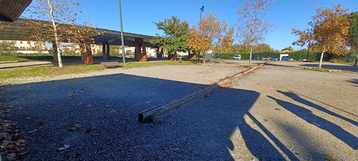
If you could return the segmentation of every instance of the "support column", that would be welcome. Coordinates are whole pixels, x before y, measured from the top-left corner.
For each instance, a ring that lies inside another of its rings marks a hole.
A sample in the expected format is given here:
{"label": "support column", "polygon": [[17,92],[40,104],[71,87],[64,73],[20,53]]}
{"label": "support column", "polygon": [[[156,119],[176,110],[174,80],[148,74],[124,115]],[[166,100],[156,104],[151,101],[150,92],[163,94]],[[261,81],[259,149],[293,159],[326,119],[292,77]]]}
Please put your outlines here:
{"label": "support column", "polygon": [[[102,51],[103,55],[103,60],[109,60],[109,47],[108,42],[103,42],[102,50],[104,51]],[[107,46],[107,53],[106,50],[106,44]]]}
{"label": "support column", "polygon": [[188,51],[188,58],[192,60],[197,59],[196,53],[194,52],[195,53],[190,53],[190,51]]}
{"label": "support column", "polygon": [[105,43],[103,41],[102,47],[102,51],[104,57],[105,51]]}
{"label": "support column", "polygon": [[157,47],[157,58],[162,58],[162,52],[159,52],[159,47]]}
{"label": "support column", "polygon": [[[140,62],[147,62],[147,58],[145,44],[142,38],[135,38],[135,54],[136,60],[138,60]],[[143,49],[143,53],[142,51]]]}
{"label": "support column", "polygon": [[82,63],[88,65],[92,65],[93,63],[93,57],[91,49],[90,43],[85,43],[87,44],[81,44],[80,47],[82,51],[81,52],[81,57]]}
{"label": "support column", "polygon": [[110,58],[110,44],[107,44],[107,56],[108,56],[107,60],[111,59]]}

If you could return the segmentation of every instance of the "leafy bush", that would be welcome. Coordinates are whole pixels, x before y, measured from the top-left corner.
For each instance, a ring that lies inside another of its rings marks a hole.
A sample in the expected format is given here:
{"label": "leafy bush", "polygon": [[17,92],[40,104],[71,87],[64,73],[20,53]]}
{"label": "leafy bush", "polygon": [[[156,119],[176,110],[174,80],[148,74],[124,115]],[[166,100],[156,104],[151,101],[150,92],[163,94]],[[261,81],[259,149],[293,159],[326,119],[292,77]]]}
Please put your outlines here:
{"label": "leafy bush", "polygon": [[0,56],[15,56],[16,52],[15,51],[14,43],[5,42],[4,40],[4,42],[0,42]]}

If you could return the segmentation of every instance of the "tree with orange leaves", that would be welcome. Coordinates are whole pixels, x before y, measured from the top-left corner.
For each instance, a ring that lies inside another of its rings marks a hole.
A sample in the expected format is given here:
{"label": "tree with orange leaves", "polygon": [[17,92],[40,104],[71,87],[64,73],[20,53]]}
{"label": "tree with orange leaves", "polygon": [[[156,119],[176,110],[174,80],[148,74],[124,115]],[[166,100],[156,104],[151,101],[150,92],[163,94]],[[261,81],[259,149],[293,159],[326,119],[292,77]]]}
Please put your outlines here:
{"label": "tree with orange leaves", "polygon": [[78,16],[79,13],[83,13],[85,9],[81,8],[79,3],[74,0],[34,0],[25,12],[27,16],[29,23],[26,23],[26,28],[31,28],[33,31],[31,35],[27,37],[27,39],[39,41],[52,43],[54,48],[53,49],[54,57],[57,62],[59,67],[63,66],[60,52],[61,42],[77,43],[83,46],[85,43],[87,47],[85,51],[81,52],[83,59],[83,64],[93,64],[93,59],[91,51],[87,49],[91,48],[89,46],[94,40],[88,36],[91,35],[97,35],[98,33],[93,29],[97,28],[89,28],[91,21],[81,22]]}
{"label": "tree with orange leaves", "polygon": [[327,52],[339,55],[341,55],[343,50],[348,44],[348,37],[350,26],[350,22],[348,17],[343,15],[349,10],[347,9],[342,9],[340,4],[337,5],[333,6],[333,9],[325,8],[326,9],[321,8],[317,8],[316,15],[312,17],[313,21],[309,23],[313,28],[312,33],[309,33],[313,36],[309,38],[307,35],[308,33],[304,34],[305,32],[294,29],[293,32],[300,36],[300,39],[306,40],[311,39],[313,43],[311,47],[313,47],[322,51],[319,64],[319,68],[321,68],[324,55]]}
{"label": "tree with orange leaves", "polygon": [[228,27],[226,23],[217,18],[212,14],[210,13],[205,17],[198,22],[198,26],[195,26],[189,30],[188,47],[189,47],[191,51],[203,53],[203,62],[205,65],[205,53],[209,51],[210,50],[214,50],[215,46],[218,51],[226,52],[233,42],[233,38],[232,37],[234,29],[233,27]]}

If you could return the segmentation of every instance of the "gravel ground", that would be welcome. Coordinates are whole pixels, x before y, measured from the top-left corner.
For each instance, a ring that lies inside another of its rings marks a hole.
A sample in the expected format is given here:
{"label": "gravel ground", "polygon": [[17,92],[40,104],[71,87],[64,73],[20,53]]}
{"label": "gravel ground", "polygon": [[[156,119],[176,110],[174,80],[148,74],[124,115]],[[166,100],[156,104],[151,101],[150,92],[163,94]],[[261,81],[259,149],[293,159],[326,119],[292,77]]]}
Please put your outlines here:
{"label": "gravel ground", "polygon": [[[2,91],[7,91],[1,96],[12,98],[8,104],[12,106],[13,115],[8,119],[19,122],[20,129],[25,132],[21,135],[29,142],[26,148],[30,153],[23,160],[64,160],[68,159],[81,160],[101,160],[105,159],[114,160],[137,160],[170,159],[172,155],[163,153],[174,153],[169,145],[161,145],[169,138],[161,138],[166,128],[156,124],[141,124],[137,122],[138,113],[143,110],[187,95],[203,87],[213,83],[225,77],[242,71],[244,68],[233,66],[194,65],[188,66],[158,66],[125,70],[119,69],[114,69],[77,75],[66,75],[55,77],[38,77],[13,80],[6,80],[15,84],[29,82],[31,83],[0,87]],[[69,149],[62,151],[57,150],[65,145],[70,145]],[[76,124],[77,128],[73,131],[69,130]],[[155,154],[152,150],[158,151]]]}
{"label": "gravel ground", "polygon": [[[357,73],[327,73],[302,70],[299,64],[275,62],[237,80],[231,88],[222,88],[216,91],[210,96],[202,97],[191,102],[158,118],[156,123],[144,124],[138,123],[137,116],[140,111],[184,96],[224,77],[244,70],[233,65],[162,66],[124,70],[116,69],[98,73],[62,76],[61,78],[30,78],[26,80],[32,83],[0,87],[7,97],[11,96],[14,100],[7,104],[14,106],[10,119],[19,122],[18,127],[25,132],[21,134],[28,142],[26,149],[31,152],[21,160],[255,160],[324,160],[328,155],[338,160],[357,160],[358,152],[358,123],[357,94],[358,82]],[[65,145],[71,146],[63,151],[57,150]],[[35,133],[27,133],[36,129]]]}

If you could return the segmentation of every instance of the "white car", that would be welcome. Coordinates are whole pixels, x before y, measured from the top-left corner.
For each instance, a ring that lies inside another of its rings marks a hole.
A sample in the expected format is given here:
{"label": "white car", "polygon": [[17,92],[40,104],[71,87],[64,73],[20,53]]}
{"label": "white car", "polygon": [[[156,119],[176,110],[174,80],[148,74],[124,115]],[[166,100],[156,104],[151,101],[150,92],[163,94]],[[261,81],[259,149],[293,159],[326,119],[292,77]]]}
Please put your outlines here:
{"label": "white car", "polygon": [[233,59],[236,60],[241,60],[241,55],[237,54],[233,56]]}

